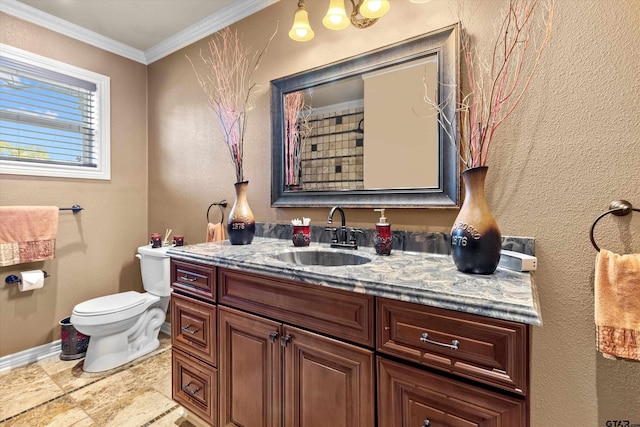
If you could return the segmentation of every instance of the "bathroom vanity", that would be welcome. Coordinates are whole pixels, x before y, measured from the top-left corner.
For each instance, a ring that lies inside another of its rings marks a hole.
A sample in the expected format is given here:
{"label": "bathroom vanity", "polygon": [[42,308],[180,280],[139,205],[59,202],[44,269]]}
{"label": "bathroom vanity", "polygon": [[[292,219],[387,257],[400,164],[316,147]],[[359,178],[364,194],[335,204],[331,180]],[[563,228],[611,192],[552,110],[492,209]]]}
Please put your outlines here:
{"label": "bathroom vanity", "polygon": [[529,426],[529,325],[541,323],[536,296],[529,274],[499,269],[491,276],[466,275],[457,271],[450,257],[409,252],[395,252],[390,256],[377,256],[372,248],[359,248],[358,255],[372,260],[359,265],[303,265],[278,255],[288,251],[335,250],[321,245],[294,249],[289,241],[256,237],[252,245],[240,246],[210,243],[171,249],[173,376],[173,399],[211,426],[315,426],[356,427],[492,425],[510,427]]}

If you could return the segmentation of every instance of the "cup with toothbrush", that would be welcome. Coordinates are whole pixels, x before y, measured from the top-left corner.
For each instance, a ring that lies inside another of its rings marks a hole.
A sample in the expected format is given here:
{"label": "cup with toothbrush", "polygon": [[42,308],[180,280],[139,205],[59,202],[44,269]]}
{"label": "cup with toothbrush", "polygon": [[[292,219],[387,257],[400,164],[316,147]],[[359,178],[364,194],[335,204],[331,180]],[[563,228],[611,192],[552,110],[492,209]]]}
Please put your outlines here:
{"label": "cup with toothbrush", "polygon": [[293,228],[292,243],[297,247],[304,247],[309,246],[311,240],[310,227],[310,218],[304,218],[301,220],[297,218],[291,220]]}

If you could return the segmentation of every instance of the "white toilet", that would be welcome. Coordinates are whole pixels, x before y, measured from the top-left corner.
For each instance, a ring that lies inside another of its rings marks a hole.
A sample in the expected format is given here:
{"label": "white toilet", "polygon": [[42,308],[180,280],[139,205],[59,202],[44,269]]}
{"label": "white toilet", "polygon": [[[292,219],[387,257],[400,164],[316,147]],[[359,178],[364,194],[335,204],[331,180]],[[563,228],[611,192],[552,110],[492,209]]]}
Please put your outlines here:
{"label": "white toilet", "polygon": [[100,297],[83,302],[74,307],[71,318],[71,322],[75,329],[90,337],[83,368],[87,372],[99,372],[108,370],[124,364],[152,351],[159,346],[158,334],[165,319],[170,297],[170,259],[166,252],[169,247],[153,248],[149,245],[139,247],[136,257],[140,259],[143,286],[146,292],[142,293],[131,291]]}

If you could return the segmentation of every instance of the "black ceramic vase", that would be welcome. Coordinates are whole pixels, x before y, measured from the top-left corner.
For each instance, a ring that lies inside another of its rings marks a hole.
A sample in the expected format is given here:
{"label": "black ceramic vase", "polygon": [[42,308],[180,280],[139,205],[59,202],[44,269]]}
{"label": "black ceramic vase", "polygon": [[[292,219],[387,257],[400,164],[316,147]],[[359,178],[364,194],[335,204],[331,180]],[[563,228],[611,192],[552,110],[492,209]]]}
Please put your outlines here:
{"label": "black ceramic vase", "polygon": [[465,196],[463,204],[451,231],[451,253],[456,266],[462,272],[478,274],[492,274],[496,269],[500,260],[501,242],[501,233],[494,217],[486,201],[484,189],[488,167],[474,167],[461,172],[465,188]]}
{"label": "black ceramic vase", "polygon": [[248,203],[246,194],[248,185],[248,181],[234,183],[236,195],[235,201],[229,215],[227,229],[230,242],[233,245],[246,245],[252,242],[255,232],[255,219]]}

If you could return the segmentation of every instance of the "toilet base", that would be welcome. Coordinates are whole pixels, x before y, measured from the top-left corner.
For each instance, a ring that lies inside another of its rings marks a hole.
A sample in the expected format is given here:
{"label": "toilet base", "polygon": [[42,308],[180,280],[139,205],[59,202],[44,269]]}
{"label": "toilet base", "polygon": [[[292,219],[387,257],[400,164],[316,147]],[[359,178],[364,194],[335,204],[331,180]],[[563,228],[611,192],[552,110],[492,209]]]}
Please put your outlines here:
{"label": "toilet base", "polygon": [[104,336],[91,336],[82,369],[86,372],[103,372],[125,364],[153,351],[159,347],[158,334],[165,319],[166,305],[162,303],[162,307],[154,307],[143,313],[134,326],[122,332]]}

